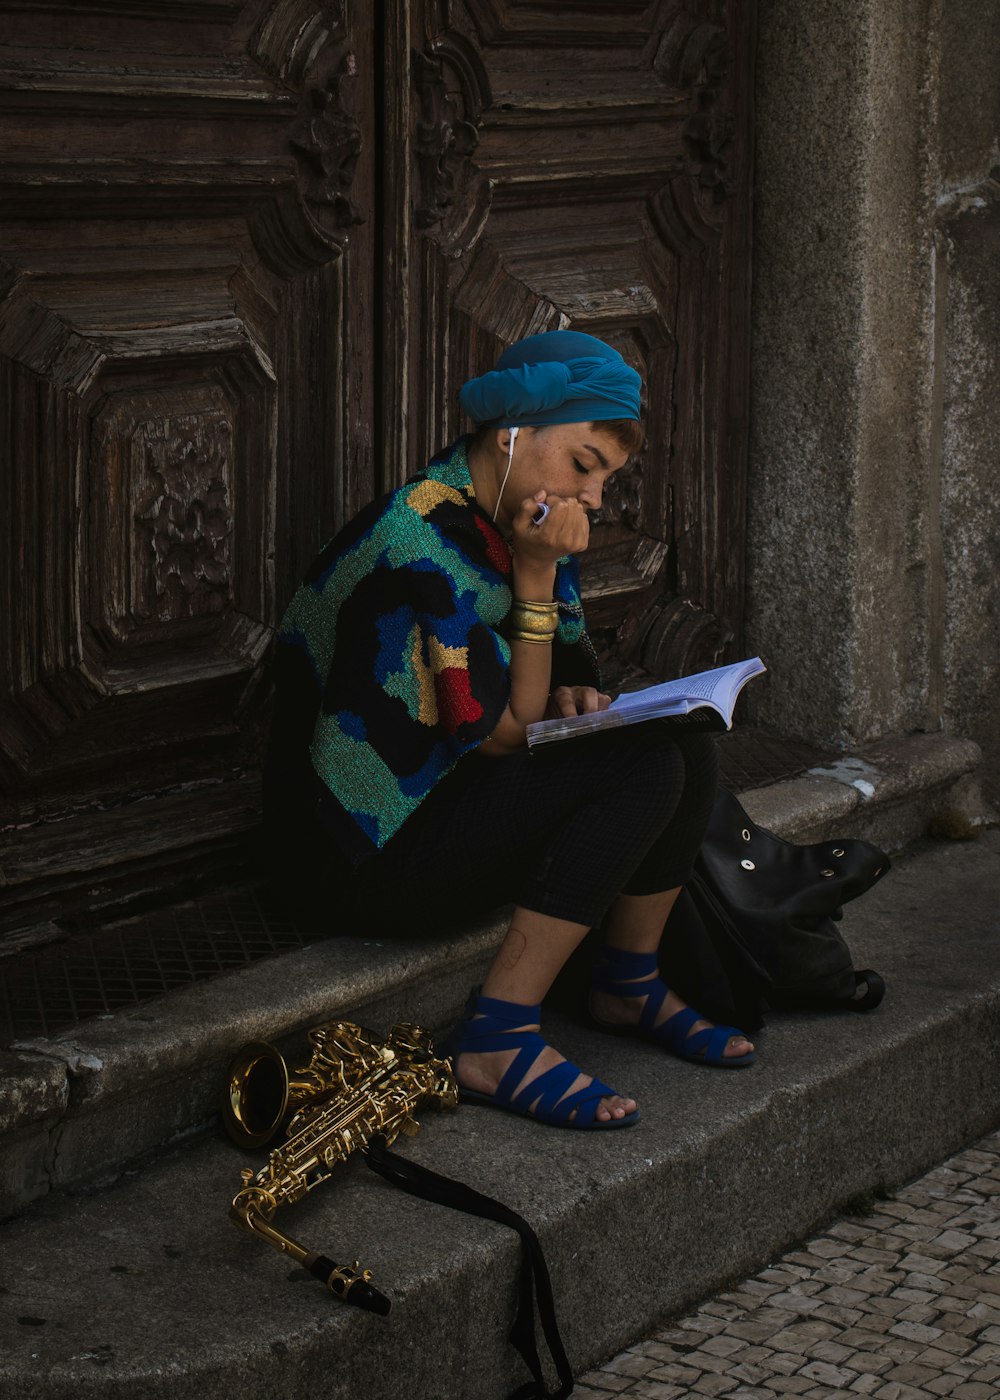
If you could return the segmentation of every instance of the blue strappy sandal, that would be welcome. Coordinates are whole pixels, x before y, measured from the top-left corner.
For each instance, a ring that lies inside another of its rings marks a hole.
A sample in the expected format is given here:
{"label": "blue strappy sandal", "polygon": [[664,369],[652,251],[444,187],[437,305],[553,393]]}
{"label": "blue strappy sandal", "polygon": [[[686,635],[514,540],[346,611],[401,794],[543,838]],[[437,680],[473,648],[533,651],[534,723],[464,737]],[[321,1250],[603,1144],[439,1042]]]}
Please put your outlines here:
{"label": "blue strappy sandal", "polygon": [[[602,1021],[588,1008],[590,1021],[598,1029],[607,1033],[642,1038],[657,1044],[680,1058],[694,1063],[723,1068],[742,1068],[753,1064],[757,1057],[754,1050],[737,1057],[726,1057],[724,1053],[731,1037],[745,1034],[732,1026],[716,1025],[691,1033],[692,1026],[707,1018],[688,1006],[657,1025],[656,1019],[669,990],[659,977],[658,958],[655,952],[637,953],[604,944],[593,966],[592,989],[618,997],[646,997],[638,1024],[614,1024]],[[658,974],[653,980],[641,981],[651,973]]]}
{"label": "blue strappy sandal", "polygon": [[639,1120],[639,1109],[620,1119],[599,1120],[595,1117],[600,1100],[618,1092],[596,1079],[572,1094],[566,1091],[582,1072],[567,1060],[535,1077],[517,1094],[517,1087],[547,1044],[539,1032],[517,1029],[540,1021],[541,1006],[526,1006],[472,993],[463,1018],[450,1037],[445,1052],[455,1060],[462,1053],[487,1053],[517,1049],[518,1053],[500,1081],[493,1096],[459,1086],[459,1102],[499,1108],[552,1125],[581,1130],[603,1130],[631,1126]]}

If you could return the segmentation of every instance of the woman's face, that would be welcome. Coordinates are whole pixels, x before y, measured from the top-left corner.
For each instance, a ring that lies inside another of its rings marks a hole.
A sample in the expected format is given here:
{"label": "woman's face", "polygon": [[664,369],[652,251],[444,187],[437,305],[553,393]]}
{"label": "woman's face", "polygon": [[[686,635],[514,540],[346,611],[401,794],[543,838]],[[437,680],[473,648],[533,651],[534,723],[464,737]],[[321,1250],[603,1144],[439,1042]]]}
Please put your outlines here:
{"label": "woman's face", "polygon": [[[500,501],[496,522],[508,530],[522,500],[543,489],[551,495],[577,499],[589,512],[600,509],[605,484],[612,474],[626,466],[628,456],[611,435],[586,422],[538,428],[524,427],[519,430],[515,443],[510,473]],[[502,429],[497,432],[497,490],[506,470],[510,430]]]}

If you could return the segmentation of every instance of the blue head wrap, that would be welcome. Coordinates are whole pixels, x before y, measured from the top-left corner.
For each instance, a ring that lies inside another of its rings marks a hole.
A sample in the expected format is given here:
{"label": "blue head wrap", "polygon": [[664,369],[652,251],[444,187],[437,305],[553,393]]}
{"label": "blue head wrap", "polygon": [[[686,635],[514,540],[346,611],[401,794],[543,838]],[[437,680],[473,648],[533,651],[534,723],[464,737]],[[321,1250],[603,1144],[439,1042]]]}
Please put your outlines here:
{"label": "blue head wrap", "polygon": [[477,426],[545,426],[554,424],[640,418],[640,377],[613,348],[597,338],[580,332],[552,331],[531,336],[510,346],[499,359],[495,370],[467,382],[460,392],[460,406]]}

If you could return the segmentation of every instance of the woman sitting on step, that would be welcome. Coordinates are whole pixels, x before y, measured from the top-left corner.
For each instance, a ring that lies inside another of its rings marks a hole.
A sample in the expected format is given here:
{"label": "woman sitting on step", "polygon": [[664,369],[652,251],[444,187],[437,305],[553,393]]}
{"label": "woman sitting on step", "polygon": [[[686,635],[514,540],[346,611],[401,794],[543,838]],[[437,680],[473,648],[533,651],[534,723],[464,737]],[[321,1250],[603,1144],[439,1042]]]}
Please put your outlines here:
{"label": "woman sitting on step", "polygon": [[580,607],[577,555],[585,550],[605,484],[640,446],[639,377],[610,346],[588,335],[556,330],[510,346],[493,371],[463,386],[461,404],[477,426],[406,484],[361,510],[316,559],[281,623],[276,658],[276,701],[264,797],[278,876],[364,934],[420,935],[513,901],[515,906],[505,940],[450,1043],[462,1097],[579,1130],[624,1127],[638,1120],[636,1102],[567,1062],[539,1033],[540,1006],[558,972],[591,927],[604,927],[587,1010],[601,1030],[638,1035],[698,1064],[735,1068],[754,1062],[754,1047],[739,1031],[702,1020],[659,980],[657,954],[667,917],[698,851],[716,788],[716,752],[710,736],[675,734],[654,723],[615,730],[528,756],[525,727],[535,720],[607,707]]}

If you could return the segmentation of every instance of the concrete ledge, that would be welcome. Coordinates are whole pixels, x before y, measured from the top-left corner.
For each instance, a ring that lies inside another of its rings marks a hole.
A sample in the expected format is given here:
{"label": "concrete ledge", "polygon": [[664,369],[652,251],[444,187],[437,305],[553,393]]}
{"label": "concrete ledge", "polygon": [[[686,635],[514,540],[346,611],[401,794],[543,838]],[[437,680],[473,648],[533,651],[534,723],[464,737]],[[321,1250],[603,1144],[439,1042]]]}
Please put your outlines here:
{"label": "concrete ledge", "polygon": [[[935,845],[899,861],[891,877],[847,913],[847,934],[859,957],[884,970],[891,990],[882,1008],[871,1016],[774,1016],[754,1069],[730,1074],[684,1065],[651,1047],[592,1035],[573,1022],[552,1017],[552,1039],[582,1064],[640,1100],[644,1119],[628,1132],[576,1134],[477,1109],[423,1116],[422,1134],[399,1149],[512,1204],[531,1220],[546,1246],[565,1340],[577,1370],[602,1360],[666,1316],[747,1271],[814,1228],[860,1191],[901,1182],[1000,1123],[1000,833],[988,832],[977,842]],[[216,1137],[177,1151],[109,1190],[87,1198],[54,1197],[0,1232],[6,1291],[0,1295],[0,1391],[27,1400],[230,1400],[291,1400],[315,1388],[330,1400],[395,1400],[402,1395],[482,1400],[503,1396],[524,1376],[504,1340],[513,1310],[516,1242],[497,1227],[403,1197],[351,1160],[329,1184],[279,1218],[293,1235],[341,1260],[359,1257],[393,1299],[393,1313],[383,1320],[340,1306],[267,1246],[235,1230],[225,1215],[245,1158]]]}
{"label": "concrete ledge", "polygon": [[[62,1036],[18,1044],[0,1084],[0,1220],[51,1190],[107,1181],[131,1162],[211,1124],[228,1060],[238,1046],[251,1039],[273,1040],[283,1049],[302,1028],[338,1015],[383,1027],[404,1016],[437,1029],[455,1017],[471,985],[480,980],[504,930],[499,919],[442,939],[393,943],[356,937],[337,938],[194,986],[130,1010],[83,1024]],[[894,850],[924,830],[933,814],[962,800],[971,817],[984,815],[975,795],[955,796],[979,762],[977,745],[939,735],[920,735],[884,743],[827,769],[743,795],[751,817],[788,839],[811,841],[860,834]]]}
{"label": "concrete ledge", "polygon": [[885,740],[828,766],[812,769],[804,776],[746,793],[742,800],[753,820],[789,840],[810,843],[836,836],[867,839],[894,853],[926,833],[931,820],[944,809],[958,809],[974,828],[996,820],[971,777],[981,760],[981,751],[974,742],[939,734],[916,734],[908,737]]}

